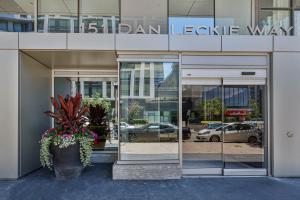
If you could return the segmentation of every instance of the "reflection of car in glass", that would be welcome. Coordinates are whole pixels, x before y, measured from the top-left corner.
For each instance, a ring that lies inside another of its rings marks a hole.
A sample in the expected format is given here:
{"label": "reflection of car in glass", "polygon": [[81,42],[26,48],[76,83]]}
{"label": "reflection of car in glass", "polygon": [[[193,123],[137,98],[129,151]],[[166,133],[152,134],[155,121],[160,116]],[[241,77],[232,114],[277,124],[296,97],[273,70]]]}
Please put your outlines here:
{"label": "reflection of car in glass", "polygon": [[210,130],[220,128],[221,126],[225,126],[227,124],[217,123],[209,123],[205,126],[207,127],[199,131],[199,135],[205,134],[209,132]]}
{"label": "reflection of car in glass", "polygon": [[182,130],[182,138],[183,140],[187,140],[191,138],[191,131],[189,127],[183,127]]}
{"label": "reflection of car in glass", "polygon": [[219,142],[222,141],[222,130],[224,130],[224,142],[237,142],[252,143],[257,143],[261,137],[260,138],[261,132],[261,131],[250,124],[244,123],[227,123],[229,124],[224,124],[224,126],[214,129],[204,129],[199,132],[196,138],[201,141]]}
{"label": "reflection of car in glass", "polygon": [[178,135],[178,130],[177,126],[170,124],[155,123],[152,123],[136,128],[125,129],[121,131],[124,140],[126,136],[128,141],[133,142],[150,142],[171,141],[177,141]]}
{"label": "reflection of car in glass", "polygon": [[135,126],[131,125],[127,124],[129,123],[124,122],[120,122],[120,129],[126,129],[135,128]]}

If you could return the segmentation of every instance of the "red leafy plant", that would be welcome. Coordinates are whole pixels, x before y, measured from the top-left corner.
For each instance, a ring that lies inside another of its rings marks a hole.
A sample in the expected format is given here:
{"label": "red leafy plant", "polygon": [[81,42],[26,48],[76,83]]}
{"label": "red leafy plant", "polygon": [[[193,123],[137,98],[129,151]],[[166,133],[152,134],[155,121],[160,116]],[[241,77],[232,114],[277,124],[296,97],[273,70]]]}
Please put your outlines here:
{"label": "red leafy plant", "polygon": [[50,154],[50,146],[53,145],[57,146],[60,148],[66,148],[79,142],[80,148],[80,159],[83,166],[85,167],[91,164],[91,159],[92,147],[98,136],[83,125],[87,121],[85,116],[89,110],[87,106],[82,106],[81,101],[81,96],[78,92],[74,97],[70,96],[66,96],[64,99],[62,96],[58,96],[58,101],[51,97],[51,102],[54,107],[54,112],[50,111],[46,111],[45,114],[55,119],[56,126],[53,128],[46,131],[42,136],[40,143],[41,143],[40,158],[41,163],[44,167],[47,166],[50,170],[52,167],[52,162]]}
{"label": "red leafy plant", "polygon": [[57,125],[62,128],[61,133],[62,134],[74,134],[78,131],[77,130],[81,128],[86,121],[84,116],[88,111],[88,107],[86,106],[81,107],[81,97],[80,93],[77,93],[74,97],[70,96],[66,96],[64,100],[62,96],[58,95],[58,101],[51,97],[51,102],[54,108],[54,112],[50,111],[46,111],[45,113],[49,116],[54,118]]}

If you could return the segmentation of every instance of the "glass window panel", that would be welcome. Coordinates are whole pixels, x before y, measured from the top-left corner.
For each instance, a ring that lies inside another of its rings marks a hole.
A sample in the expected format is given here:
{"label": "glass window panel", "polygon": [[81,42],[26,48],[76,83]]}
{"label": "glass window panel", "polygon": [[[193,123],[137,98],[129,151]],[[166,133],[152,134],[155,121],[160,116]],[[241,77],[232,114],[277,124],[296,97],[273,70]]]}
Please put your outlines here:
{"label": "glass window panel", "polygon": [[78,32],[78,1],[76,0],[38,0],[38,32],[54,32],[69,33]]}
{"label": "glass window panel", "polygon": [[290,0],[262,0],[258,1],[260,2],[260,8],[286,8],[290,7]]}
{"label": "glass window panel", "polygon": [[182,34],[184,29],[184,25],[191,25],[195,27],[192,34],[196,34],[196,31],[198,31],[198,34],[209,34],[209,30],[199,30],[196,28],[200,25],[205,26],[214,26],[214,1],[208,0],[169,0],[169,31],[170,33],[174,32],[176,34]]}
{"label": "glass window panel", "polygon": [[84,97],[92,97],[97,94],[100,94],[100,97],[103,97],[103,94],[102,81],[84,81]]}
{"label": "glass window panel", "polygon": [[0,0],[0,32],[30,32],[34,31],[34,0],[28,0],[24,1],[16,0]]}
{"label": "glass window panel", "polygon": [[[159,27],[156,25],[160,25],[160,30],[161,34],[166,34],[167,32],[167,21],[168,15],[167,10],[167,0],[150,0],[152,1],[146,0],[121,0],[121,15],[122,23],[129,24],[132,28],[132,32],[130,33],[135,33],[138,26],[141,25],[146,33],[149,33],[149,25],[153,26],[156,30]],[[122,29],[123,32],[127,31],[127,29],[125,30]]]}
{"label": "glass window panel", "polygon": [[[265,103],[264,105],[265,86],[261,85],[255,86],[224,86],[225,91],[232,87],[234,91],[239,90],[240,95],[242,92],[246,96],[247,100],[243,106],[237,101],[230,105],[225,105],[224,110],[224,122],[223,151],[224,167],[228,169],[255,168],[265,168],[265,152],[264,148],[265,138],[265,126],[264,115]],[[224,94],[224,100],[236,97],[236,92],[229,95]]]}
{"label": "glass window panel", "polygon": [[80,25],[81,23],[80,31],[86,33],[90,32],[107,33],[112,33],[116,32],[116,27],[118,26],[119,16],[119,0],[81,0],[80,3]]}
{"label": "glass window panel", "polygon": [[[194,85],[182,85],[182,117],[183,123],[182,138],[184,142],[182,143],[183,155],[183,162],[184,168],[223,168],[222,157],[221,130],[217,129],[222,126],[222,86]],[[224,92],[228,93],[229,89]],[[216,130],[214,135],[212,132]]]}
{"label": "glass window panel", "polygon": [[250,33],[247,29],[247,25],[251,25],[251,0],[216,0],[215,3],[215,14],[216,26],[226,26],[227,30],[226,34],[228,33],[228,29],[230,25],[235,25],[240,27],[239,35],[246,35]]}
{"label": "glass window panel", "polygon": [[[121,92],[120,99],[120,118],[121,160],[151,160],[174,159],[178,159],[178,122],[178,101],[179,97],[178,84],[178,79],[179,75],[178,68],[178,63],[143,63],[145,71],[150,71],[143,77],[146,79],[151,81],[138,81],[143,84],[147,83],[151,86],[145,86],[150,89],[149,94],[137,97],[132,96],[128,96],[129,92],[129,88],[133,88],[134,81],[128,81],[128,72],[133,75],[137,70],[140,74],[140,64],[130,63],[121,63],[120,70],[120,85]],[[129,124],[125,127],[122,127],[122,124]]]}
{"label": "glass window panel", "polygon": [[300,0],[294,0],[293,3],[294,8],[300,9]]}
{"label": "glass window panel", "polygon": [[295,11],[294,14],[294,34],[296,35],[300,35],[300,11]]}
{"label": "glass window panel", "polygon": [[262,10],[260,11],[259,20],[259,26],[265,28],[265,30],[269,31],[273,25],[278,27],[281,26],[286,27],[286,28],[290,26],[290,11],[274,10]]}

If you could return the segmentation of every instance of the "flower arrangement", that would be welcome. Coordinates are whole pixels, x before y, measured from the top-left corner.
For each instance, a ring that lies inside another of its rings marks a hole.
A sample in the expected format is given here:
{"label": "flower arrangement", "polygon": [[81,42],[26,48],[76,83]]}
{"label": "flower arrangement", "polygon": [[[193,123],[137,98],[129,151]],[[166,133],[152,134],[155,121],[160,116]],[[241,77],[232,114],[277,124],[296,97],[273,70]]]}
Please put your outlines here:
{"label": "flower arrangement", "polygon": [[80,149],[79,147],[80,160],[83,167],[91,165],[91,161],[90,160],[92,152],[92,147],[97,138],[97,135],[88,129],[83,126],[85,122],[85,115],[89,109],[86,107],[81,107],[81,97],[79,93],[74,97],[67,96],[64,100],[61,96],[58,96],[59,103],[51,96],[51,101],[54,107],[55,112],[50,111],[44,112],[49,116],[54,118],[56,123],[56,127],[48,130],[42,135],[40,142],[41,146],[40,151],[40,159],[42,166],[52,169],[53,165],[51,150],[51,145],[57,146],[61,149],[65,149],[79,142]]}

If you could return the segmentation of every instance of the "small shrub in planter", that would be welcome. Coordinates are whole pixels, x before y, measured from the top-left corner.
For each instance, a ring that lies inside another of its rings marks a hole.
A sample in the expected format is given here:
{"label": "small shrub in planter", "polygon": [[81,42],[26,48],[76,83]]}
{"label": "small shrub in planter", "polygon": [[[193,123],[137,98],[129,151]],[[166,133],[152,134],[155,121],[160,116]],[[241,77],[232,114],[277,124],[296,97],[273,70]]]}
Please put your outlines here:
{"label": "small shrub in planter", "polygon": [[84,115],[88,112],[88,107],[81,107],[81,97],[78,92],[75,97],[67,96],[64,100],[60,95],[57,102],[52,96],[51,101],[55,109],[54,113],[50,111],[44,112],[49,116],[54,118],[56,123],[56,127],[46,131],[42,136],[40,153],[40,159],[42,166],[47,167],[51,170],[54,168],[55,174],[58,179],[65,179],[77,177],[81,174],[83,168],[91,164],[90,158],[91,160],[92,147],[95,140],[96,136],[93,132],[83,126],[85,119]]}
{"label": "small shrub in planter", "polygon": [[107,138],[110,132],[109,123],[109,114],[111,107],[110,102],[102,98],[100,98],[100,94],[96,93],[92,98],[87,98],[83,99],[83,105],[88,106],[89,110],[87,114],[88,121],[89,123],[88,128],[92,131],[97,135],[97,141],[95,145],[94,144],[94,148],[100,149],[104,149]]}

